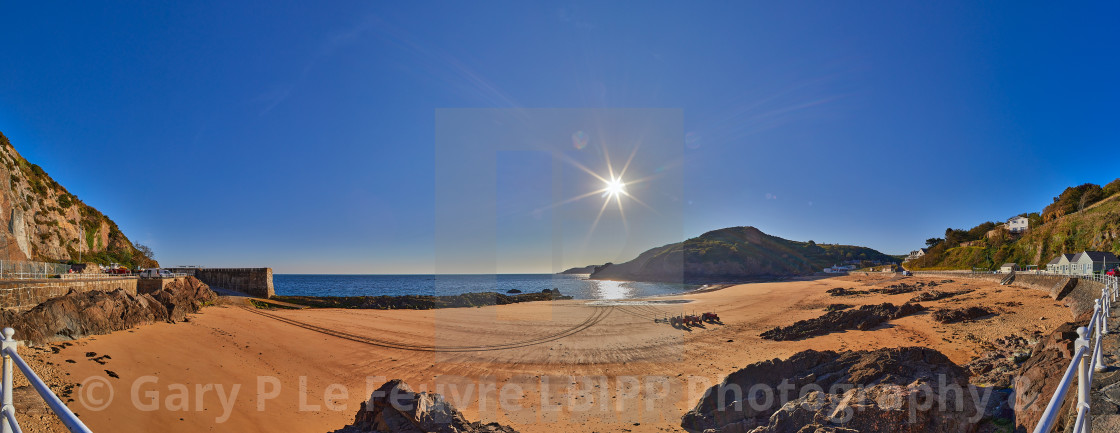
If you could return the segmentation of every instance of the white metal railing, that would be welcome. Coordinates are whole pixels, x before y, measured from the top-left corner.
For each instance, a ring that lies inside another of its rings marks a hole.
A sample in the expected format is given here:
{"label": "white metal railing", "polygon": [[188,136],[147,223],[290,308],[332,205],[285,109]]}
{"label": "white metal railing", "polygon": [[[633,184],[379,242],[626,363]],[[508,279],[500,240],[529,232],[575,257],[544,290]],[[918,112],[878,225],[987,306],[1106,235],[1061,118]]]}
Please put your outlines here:
{"label": "white metal railing", "polygon": [[1120,291],[1120,281],[1117,277],[1104,275],[1079,276],[1077,277],[1105,283],[1100,298],[1096,300],[1092,317],[1087,327],[1080,327],[1077,331],[1079,336],[1075,343],[1075,352],[1072,360],[1034,430],[1034,433],[1048,433],[1052,431],[1062,414],[1059,412],[1073,383],[1073,377],[1075,370],[1077,375],[1077,393],[1076,418],[1073,431],[1077,433],[1087,433],[1091,430],[1090,401],[1090,392],[1094,373],[1108,368],[1103,361],[1102,338],[1109,333],[1108,320],[1112,302],[1115,302]]}
{"label": "white metal railing", "polygon": [[36,262],[30,261],[20,261],[0,260],[0,279],[39,279],[46,278],[53,275],[59,275],[68,273],[70,269],[70,265],[59,263]]}
{"label": "white metal railing", "polygon": [[23,433],[17,421],[12,395],[13,387],[13,364],[17,366],[33,387],[62,422],[72,433],[93,433],[79,419],[35,373],[17,353],[18,341],[12,338],[15,331],[11,328],[3,328],[3,340],[0,340],[0,350],[3,356],[2,385],[2,391],[0,411],[4,417],[0,421],[0,433]]}

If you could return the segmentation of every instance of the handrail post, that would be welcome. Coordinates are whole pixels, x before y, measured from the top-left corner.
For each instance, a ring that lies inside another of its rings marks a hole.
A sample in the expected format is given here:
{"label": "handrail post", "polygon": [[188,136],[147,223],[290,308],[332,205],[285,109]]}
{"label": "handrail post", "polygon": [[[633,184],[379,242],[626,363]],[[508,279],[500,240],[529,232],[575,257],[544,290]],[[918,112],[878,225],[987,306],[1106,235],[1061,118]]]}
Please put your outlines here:
{"label": "handrail post", "polygon": [[[8,349],[15,353],[18,342],[12,338],[15,332],[13,328],[8,327],[3,329],[3,339],[0,343],[0,351],[2,351],[3,360],[2,397],[2,406],[0,406],[0,411],[6,411],[11,413],[14,417],[15,413],[12,394],[13,390],[13,361],[8,353]],[[12,429],[10,423],[3,419],[0,419],[0,432],[5,433],[12,433]]]}
{"label": "handrail post", "polygon": [[1110,310],[1110,304],[1107,296],[1107,292],[1102,292],[1102,298],[1097,302],[1101,304],[1101,320],[1100,335],[1108,335],[1108,318]]}
{"label": "handrail post", "polygon": [[[1075,359],[1074,362],[1079,362],[1078,371],[1078,383],[1077,408],[1088,407],[1090,400],[1090,389],[1091,389],[1089,365],[1092,361],[1088,358],[1090,355],[1088,350],[1086,350],[1082,359]],[[1079,337],[1075,343],[1075,354],[1077,349],[1083,347],[1089,349],[1089,330],[1085,327],[1080,327],[1076,330]],[[1083,432],[1089,432],[1089,419],[1087,416],[1083,428]]]}

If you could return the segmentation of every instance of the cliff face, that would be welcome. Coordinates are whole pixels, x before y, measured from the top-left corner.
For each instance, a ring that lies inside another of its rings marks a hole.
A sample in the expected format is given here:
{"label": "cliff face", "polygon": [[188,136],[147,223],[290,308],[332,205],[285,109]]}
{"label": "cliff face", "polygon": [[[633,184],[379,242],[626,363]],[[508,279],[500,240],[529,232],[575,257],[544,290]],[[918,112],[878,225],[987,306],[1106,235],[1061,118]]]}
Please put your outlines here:
{"label": "cliff face", "polygon": [[96,209],[87,205],[55,181],[37,165],[30,163],[19,154],[4,135],[0,132],[0,259],[10,260],[62,261],[79,260],[79,251],[83,262],[116,263],[128,266],[159,266],[155,261],[143,256],[121,231],[115,223]]}
{"label": "cliff face", "polygon": [[648,250],[629,262],[601,267],[590,276],[594,279],[693,283],[726,282],[810,274],[846,260],[875,260],[889,262],[895,259],[873,249],[855,246],[821,244],[793,241],[766,234],[753,227],[733,227],[708,232],[685,241]]}

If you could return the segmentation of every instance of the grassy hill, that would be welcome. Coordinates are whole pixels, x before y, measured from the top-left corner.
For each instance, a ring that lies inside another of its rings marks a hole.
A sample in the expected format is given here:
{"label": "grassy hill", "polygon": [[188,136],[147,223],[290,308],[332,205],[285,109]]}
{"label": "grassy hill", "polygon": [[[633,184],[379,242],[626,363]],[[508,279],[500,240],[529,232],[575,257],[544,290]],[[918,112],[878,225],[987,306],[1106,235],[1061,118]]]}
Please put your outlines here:
{"label": "grassy hill", "polygon": [[[1103,187],[1090,184],[1069,188],[1040,213],[1026,214],[1032,225],[1027,234],[1013,235],[986,223],[976,227],[984,230],[946,230],[946,239],[930,239],[937,242],[924,257],[905,263],[908,268],[917,270],[930,269],[964,269],[979,268],[994,270],[1004,263],[1017,263],[1021,266],[1036,265],[1042,267],[1053,258],[1062,253],[1074,253],[1086,250],[1109,251],[1120,254],[1120,178]],[[970,246],[959,246],[966,241]]]}
{"label": "grassy hill", "polygon": [[846,260],[863,260],[896,261],[897,259],[870,248],[844,245],[818,244],[812,241],[805,242],[793,241],[766,234],[753,227],[733,227],[708,232],[696,238],[648,250],[629,262],[605,266],[591,275],[593,279],[695,283],[710,282],[726,282],[810,274]]}

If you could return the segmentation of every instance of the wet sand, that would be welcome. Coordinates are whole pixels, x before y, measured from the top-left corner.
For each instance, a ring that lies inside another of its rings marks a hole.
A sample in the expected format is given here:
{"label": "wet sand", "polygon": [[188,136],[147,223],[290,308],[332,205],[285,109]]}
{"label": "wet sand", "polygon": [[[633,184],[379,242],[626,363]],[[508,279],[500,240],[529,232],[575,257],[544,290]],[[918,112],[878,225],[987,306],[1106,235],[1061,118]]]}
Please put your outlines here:
{"label": "wet sand", "polygon": [[[552,301],[488,307],[433,310],[254,310],[235,304],[207,308],[186,323],[154,325],[80,340],[51,357],[67,381],[87,384],[76,389],[70,405],[94,431],[134,432],[265,431],[327,432],[349,424],[369,392],[388,379],[399,378],[415,388],[441,392],[471,420],[509,424],[523,432],[586,431],[680,432],[680,418],[706,388],[746,364],[790,355],[803,350],[854,350],[917,345],[936,348],[961,365],[977,355],[981,343],[1007,335],[1047,331],[1068,320],[1068,310],[1039,291],[961,278],[936,290],[978,289],[970,294],[922,304],[930,307],[984,305],[1002,314],[968,323],[941,325],[925,313],[899,319],[869,331],[845,331],[799,341],[778,342],[759,339],[759,332],[819,316],[830,302],[851,304],[902,303],[919,293],[833,297],[824,292],[833,287],[864,289],[902,282],[939,281],[945,278],[911,277],[893,280],[877,275],[738,285],[718,290],[632,302]],[[718,312],[724,324],[684,331],[653,321],[655,317],[706,311]],[[104,366],[88,359],[86,352],[111,356]],[[100,383],[110,383],[114,394],[104,408],[88,408],[107,401],[107,388]],[[120,377],[108,378],[107,369]]]}

